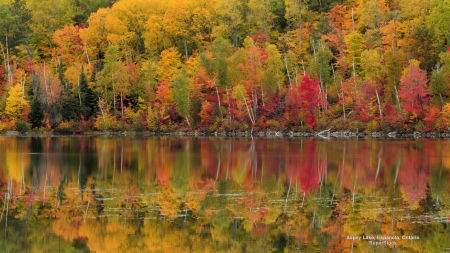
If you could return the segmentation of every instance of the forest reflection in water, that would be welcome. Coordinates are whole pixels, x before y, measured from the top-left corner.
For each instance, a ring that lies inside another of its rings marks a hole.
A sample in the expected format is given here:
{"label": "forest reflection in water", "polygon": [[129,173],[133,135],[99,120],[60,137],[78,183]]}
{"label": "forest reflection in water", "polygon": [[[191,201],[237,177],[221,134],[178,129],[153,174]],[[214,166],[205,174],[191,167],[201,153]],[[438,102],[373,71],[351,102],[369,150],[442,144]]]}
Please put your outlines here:
{"label": "forest reflection in water", "polygon": [[24,251],[87,252],[301,252],[388,252],[394,248],[400,252],[450,252],[450,141],[425,139],[413,140],[368,140],[258,139],[155,137],[151,138],[73,137],[44,137],[38,138],[0,137],[0,177],[2,213],[0,223],[4,231],[0,236],[0,250],[5,252]]}

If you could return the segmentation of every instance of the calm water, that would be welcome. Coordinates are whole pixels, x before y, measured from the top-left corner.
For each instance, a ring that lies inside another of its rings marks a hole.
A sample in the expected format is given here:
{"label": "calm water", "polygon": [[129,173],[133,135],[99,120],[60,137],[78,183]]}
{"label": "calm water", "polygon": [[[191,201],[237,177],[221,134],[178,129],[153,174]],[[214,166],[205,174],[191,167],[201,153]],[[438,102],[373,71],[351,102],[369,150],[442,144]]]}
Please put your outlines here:
{"label": "calm water", "polygon": [[268,252],[400,252],[450,252],[450,140],[336,140],[286,139],[151,138],[143,139],[92,137],[29,138],[0,137],[0,184],[1,190],[0,251],[5,252]]}

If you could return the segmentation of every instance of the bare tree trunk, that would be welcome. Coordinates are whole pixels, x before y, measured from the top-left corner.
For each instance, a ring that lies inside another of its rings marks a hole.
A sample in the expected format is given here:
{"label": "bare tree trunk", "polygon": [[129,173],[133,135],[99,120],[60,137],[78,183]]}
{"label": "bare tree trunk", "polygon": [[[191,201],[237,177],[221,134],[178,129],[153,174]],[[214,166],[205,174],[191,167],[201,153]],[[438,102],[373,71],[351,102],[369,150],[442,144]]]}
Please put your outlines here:
{"label": "bare tree trunk", "polygon": [[342,79],[341,81],[341,87],[342,99],[342,103],[343,113],[344,119],[346,119],[345,106],[345,100],[344,93],[342,89]]}
{"label": "bare tree trunk", "polygon": [[87,49],[86,43],[84,43],[84,47],[86,56],[88,62],[89,70],[87,71],[90,71],[90,65],[91,67],[90,63],[90,60],[89,55]]}
{"label": "bare tree trunk", "polygon": [[6,34],[5,38],[6,56],[6,60],[8,68],[7,67],[8,78],[8,82],[12,88],[13,85],[12,74],[10,63],[9,48],[8,41],[8,37]]}
{"label": "bare tree trunk", "polygon": [[7,58],[2,44],[0,41],[0,48],[2,52],[4,60],[4,63],[5,69],[7,73],[8,77],[7,76],[8,83],[11,87],[13,85],[10,82],[9,72],[7,71],[8,69],[8,65]]}
{"label": "bare tree trunk", "polygon": [[123,100],[123,94],[121,91],[120,95],[121,101],[121,115],[123,121],[124,119],[124,115]]}
{"label": "bare tree trunk", "polygon": [[80,81],[79,76],[77,80],[78,88],[78,94],[80,106],[82,105],[81,94],[80,85]]}
{"label": "bare tree trunk", "polygon": [[255,123],[254,118],[253,118],[249,107],[245,97],[241,90],[239,90],[244,100],[248,113],[250,119],[253,125]]}
{"label": "bare tree trunk", "polygon": [[22,98],[24,98],[25,88],[26,75],[26,73],[23,77],[21,73],[21,79],[22,93]]}
{"label": "bare tree trunk", "polygon": [[257,104],[258,100],[256,92],[256,90],[254,90],[253,93],[253,114],[254,120],[256,120],[256,116],[255,115],[257,111]]}
{"label": "bare tree trunk", "polygon": [[219,94],[217,85],[215,80],[213,80],[214,85],[215,87],[218,100],[219,107],[219,111],[222,119],[223,119],[223,116],[221,108],[221,102]]}
{"label": "bare tree trunk", "polygon": [[375,89],[376,93],[377,101],[378,101],[378,105],[380,116],[380,120],[383,121],[383,116],[381,106],[379,95],[377,91],[377,89]]}
{"label": "bare tree trunk", "polygon": [[354,32],[355,28],[354,15],[354,11],[353,7],[351,12],[352,24],[352,29]]}
{"label": "bare tree trunk", "polygon": [[[228,101],[230,100],[228,90],[228,88],[226,88],[226,93]],[[231,118],[231,113],[229,113],[229,117],[230,123],[232,119]],[[230,109],[230,104],[229,107]]]}
{"label": "bare tree trunk", "polygon": [[185,47],[186,60],[190,59],[189,58],[187,44],[187,38],[185,37],[183,37],[184,49]]}
{"label": "bare tree trunk", "polygon": [[289,87],[292,88],[292,83],[289,70],[287,63],[287,57],[286,55],[284,56],[285,66],[286,68],[289,81]]}
{"label": "bare tree trunk", "polygon": [[395,96],[396,94],[396,98],[400,112],[400,114],[402,114],[402,110],[401,105],[399,99],[398,92],[396,87],[394,84],[394,88],[396,93]]}
{"label": "bare tree trunk", "polygon": [[186,117],[186,120],[190,130],[191,128],[192,130],[192,128],[188,119],[188,117]]}
{"label": "bare tree trunk", "polygon": [[99,99],[98,104],[99,104],[99,108],[100,108],[103,120],[105,121],[105,116],[104,111],[100,102],[100,97],[97,99]]}

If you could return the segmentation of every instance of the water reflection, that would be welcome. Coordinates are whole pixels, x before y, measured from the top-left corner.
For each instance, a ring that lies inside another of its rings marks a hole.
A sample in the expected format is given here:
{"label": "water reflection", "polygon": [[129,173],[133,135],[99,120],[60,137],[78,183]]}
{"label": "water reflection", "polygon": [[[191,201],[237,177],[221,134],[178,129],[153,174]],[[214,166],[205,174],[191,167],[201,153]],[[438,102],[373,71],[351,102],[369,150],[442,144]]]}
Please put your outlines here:
{"label": "water reflection", "polygon": [[[395,248],[399,251],[416,252],[450,251],[449,211],[450,195],[449,179],[450,165],[450,142],[445,140],[344,140],[278,139],[159,138],[135,139],[95,137],[23,138],[0,137],[0,185],[3,189],[1,201],[3,208],[0,221],[5,230],[0,239],[0,248],[9,251],[36,251],[103,252],[107,251],[130,252],[202,252],[206,251],[227,252],[299,252],[351,252],[384,252]],[[385,236],[399,236],[386,239],[376,239],[376,235]]]}

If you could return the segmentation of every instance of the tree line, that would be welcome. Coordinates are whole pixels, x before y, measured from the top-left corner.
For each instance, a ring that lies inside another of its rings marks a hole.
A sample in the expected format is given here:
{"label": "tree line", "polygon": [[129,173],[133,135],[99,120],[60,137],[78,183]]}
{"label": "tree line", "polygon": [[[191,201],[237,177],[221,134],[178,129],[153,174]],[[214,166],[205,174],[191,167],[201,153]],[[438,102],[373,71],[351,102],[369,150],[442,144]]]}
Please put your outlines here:
{"label": "tree line", "polygon": [[448,86],[450,79],[450,1],[364,0],[343,1],[327,0],[312,1],[282,0],[187,0],[181,1],[133,0],[111,1],[64,0],[60,1],[15,0],[0,2],[0,44],[2,53],[0,72],[0,129],[36,129],[72,131],[103,130],[141,130],[162,131],[191,130],[220,131],[269,129],[303,131],[331,128],[338,130],[379,131],[405,130],[410,131],[447,131],[450,118],[450,94]]}

